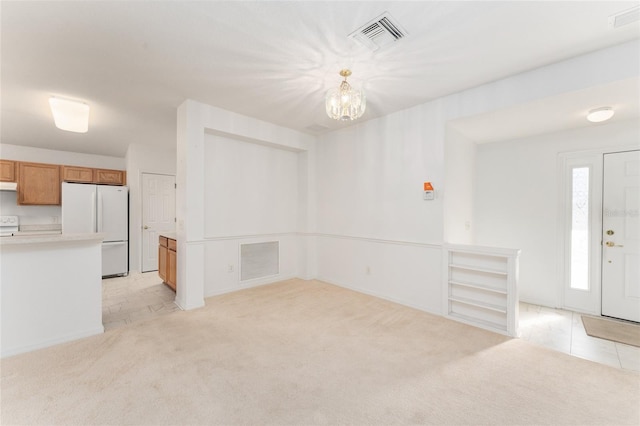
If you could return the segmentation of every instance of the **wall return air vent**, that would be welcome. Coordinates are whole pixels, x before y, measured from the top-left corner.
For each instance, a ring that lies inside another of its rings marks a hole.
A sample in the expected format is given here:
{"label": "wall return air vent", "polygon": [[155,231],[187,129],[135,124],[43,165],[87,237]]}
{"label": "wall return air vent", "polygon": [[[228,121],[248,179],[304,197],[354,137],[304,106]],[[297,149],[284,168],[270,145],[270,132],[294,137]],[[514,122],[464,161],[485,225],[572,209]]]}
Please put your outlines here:
{"label": "wall return air vent", "polygon": [[365,24],[355,31],[351,33],[348,37],[360,43],[374,51],[389,45],[409,35],[395,20],[387,11],[373,20]]}

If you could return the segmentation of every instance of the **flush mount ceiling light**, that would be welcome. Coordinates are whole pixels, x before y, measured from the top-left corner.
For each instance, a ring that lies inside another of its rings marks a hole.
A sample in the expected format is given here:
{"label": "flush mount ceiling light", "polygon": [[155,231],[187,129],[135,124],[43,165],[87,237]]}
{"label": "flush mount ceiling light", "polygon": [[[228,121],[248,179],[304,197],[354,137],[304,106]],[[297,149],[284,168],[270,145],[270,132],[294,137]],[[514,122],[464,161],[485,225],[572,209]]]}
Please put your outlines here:
{"label": "flush mount ceiling light", "polygon": [[602,122],[610,119],[614,114],[614,110],[610,107],[603,107],[590,110],[587,115],[587,120],[591,122],[596,123]]}
{"label": "flush mount ceiling light", "polygon": [[52,96],[49,101],[56,127],[62,130],[80,133],[86,133],[88,130],[89,107],[86,103]]}
{"label": "flush mount ceiling light", "polygon": [[347,69],[342,69],[339,74],[345,78],[339,87],[328,91],[326,97],[326,112],[330,118],[343,121],[350,120],[354,120],[362,116],[366,107],[366,99],[363,91],[353,89],[346,80],[351,75],[351,71]]}

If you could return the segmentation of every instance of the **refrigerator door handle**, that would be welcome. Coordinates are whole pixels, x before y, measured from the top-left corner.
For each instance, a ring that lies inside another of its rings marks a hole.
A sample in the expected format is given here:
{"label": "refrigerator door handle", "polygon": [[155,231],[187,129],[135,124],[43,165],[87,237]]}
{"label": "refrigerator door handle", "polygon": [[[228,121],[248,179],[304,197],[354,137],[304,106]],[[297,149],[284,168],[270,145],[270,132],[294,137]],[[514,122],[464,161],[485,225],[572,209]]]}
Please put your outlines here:
{"label": "refrigerator door handle", "polygon": [[93,226],[93,232],[97,232],[96,225],[96,220],[97,216],[96,209],[96,191],[94,190],[91,195],[91,207]]}
{"label": "refrigerator door handle", "polygon": [[103,200],[102,195],[103,194],[98,191],[98,206],[97,227],[97,232],[102,232],[103,226]]}

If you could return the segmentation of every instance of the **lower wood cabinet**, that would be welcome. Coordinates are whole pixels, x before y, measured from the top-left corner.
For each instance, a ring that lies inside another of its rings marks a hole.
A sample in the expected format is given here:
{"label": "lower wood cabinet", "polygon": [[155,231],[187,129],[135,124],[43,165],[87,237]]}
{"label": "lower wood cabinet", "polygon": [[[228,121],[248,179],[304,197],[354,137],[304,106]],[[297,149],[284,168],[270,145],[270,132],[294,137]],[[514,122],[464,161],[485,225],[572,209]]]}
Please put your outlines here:
{"label": "lower wood cabinet", "polygon": [[159,239],[158,254],[158,272],[161,279],[166,283],[167,277],[167,261],[168,251],[167,242],[167,238],[161,236]]}
{"label": "lower wood cabinet", "polygon": [[175,291],[177,284],[177,245],[176,240],[160,236],[159,239],[158,262],[158,272],[161,279],[171,288]]}
{"label": "lower wood cabinet", "polygon": [[[167,253],[168,253],[168,259],[167,276],[166,282],[175,292],[177,285],[176,279],[177,265],[177,253],[175,250],[169,249]],[[175,240],[169,240],[170,242],[173,241]]]}

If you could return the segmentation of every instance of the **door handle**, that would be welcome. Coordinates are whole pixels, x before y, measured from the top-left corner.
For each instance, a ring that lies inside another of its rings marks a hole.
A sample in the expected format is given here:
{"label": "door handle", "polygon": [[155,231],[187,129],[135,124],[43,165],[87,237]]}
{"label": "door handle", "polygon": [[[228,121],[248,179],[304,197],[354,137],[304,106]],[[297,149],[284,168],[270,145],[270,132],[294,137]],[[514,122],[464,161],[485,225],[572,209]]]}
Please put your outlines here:
{"label": "door handle", "polygon": [[607,247],[625,247],[622,245],[617,245],[612,241],[609,241],[605,242],[605,244]]}
{"label": "door handle", "polygon": [[146,225],[144,225],[143,229],[146,230],[150,228]]}

